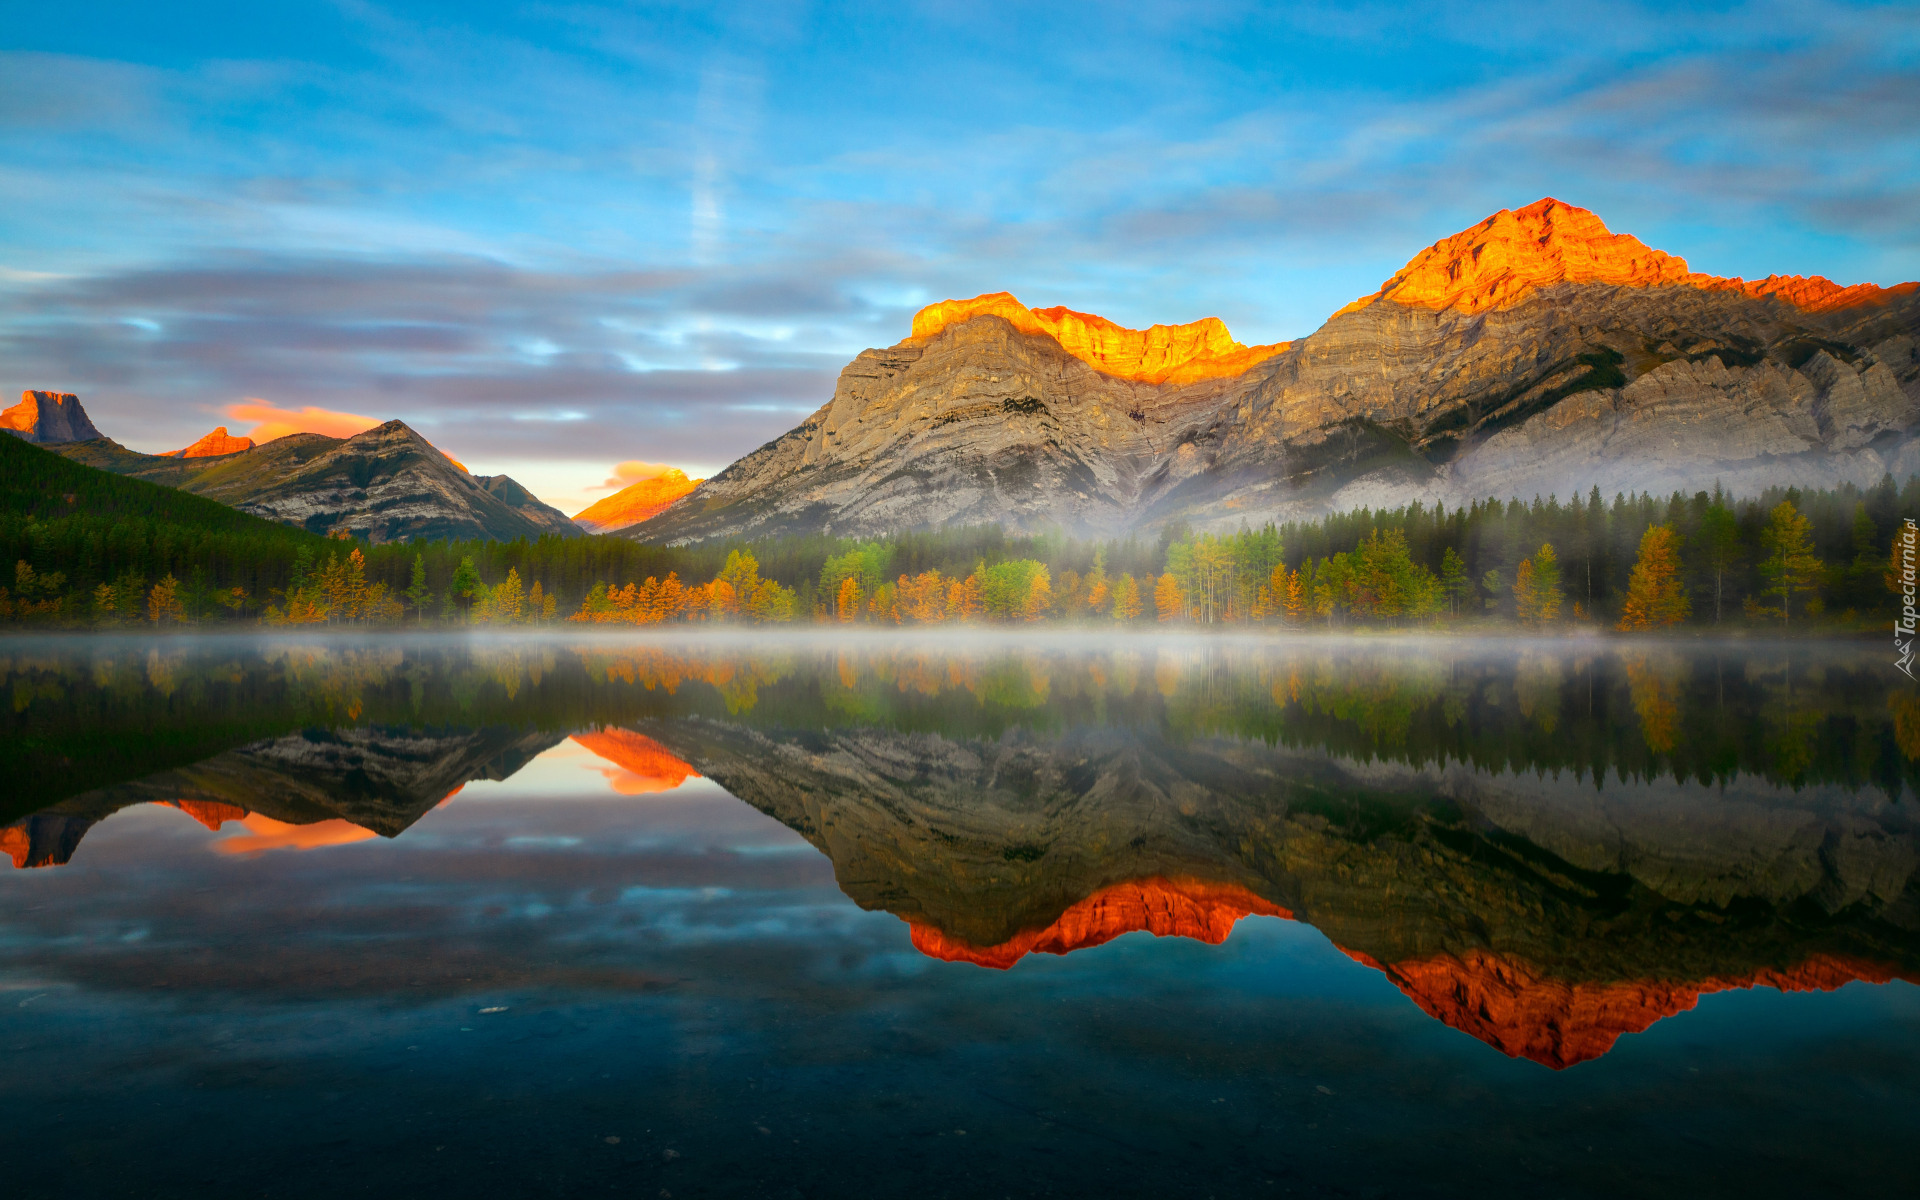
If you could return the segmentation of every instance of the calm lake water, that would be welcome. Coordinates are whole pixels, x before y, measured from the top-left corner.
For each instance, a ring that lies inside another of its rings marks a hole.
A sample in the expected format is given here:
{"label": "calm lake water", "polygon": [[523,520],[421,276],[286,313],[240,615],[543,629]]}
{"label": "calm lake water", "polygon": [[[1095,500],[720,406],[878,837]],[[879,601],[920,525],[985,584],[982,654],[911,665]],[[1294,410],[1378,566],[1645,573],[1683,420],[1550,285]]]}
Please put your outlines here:
{"label": "calm lake water", "polygon": [[1913,1195],[1920,1106],[1920,699],[1880,647],[1051,637],[963,640],[104,638],[0,641],[8,698],[0,776],[0,1126],[9,1197],[575,1196],[716,1197]]}

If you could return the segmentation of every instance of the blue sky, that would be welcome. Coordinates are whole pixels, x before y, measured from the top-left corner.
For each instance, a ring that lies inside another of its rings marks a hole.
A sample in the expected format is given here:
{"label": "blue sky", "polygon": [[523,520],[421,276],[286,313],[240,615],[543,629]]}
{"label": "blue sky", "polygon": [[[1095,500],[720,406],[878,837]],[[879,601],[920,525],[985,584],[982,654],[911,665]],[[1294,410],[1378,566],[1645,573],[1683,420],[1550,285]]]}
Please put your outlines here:
{"label": "blue sky", "polygon": [[1035,306],[1062,303],[1136,326],[1218,315],[1247,343],[1304,335],[1427,245],[1496,211],[1552,194],[1718,275],[1823,274],[1845,283],[1920,278],[1920,5],[1312,5],[673,4],[49,3],[0,2],[0,385],[76,391],[106,433],[142,450],[181,446],[245,403],[402,417],[478,471],[506,470],[573,512],[619,460],[642,459],[710,471],[785,430],[829,397],[837,370],[860,348],[898,341],[921,303],[1005,288]]}

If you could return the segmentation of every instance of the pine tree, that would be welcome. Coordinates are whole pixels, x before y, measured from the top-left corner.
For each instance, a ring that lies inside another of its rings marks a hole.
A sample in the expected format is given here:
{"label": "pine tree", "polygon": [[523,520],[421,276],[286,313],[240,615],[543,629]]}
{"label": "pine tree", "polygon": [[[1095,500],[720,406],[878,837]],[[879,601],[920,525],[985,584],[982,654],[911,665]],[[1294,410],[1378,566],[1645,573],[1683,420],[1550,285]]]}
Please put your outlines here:
{"label": "pine tree", "polygon": [[1698,534],[1703,564],[1713,579],[1714,621],[1718,623],[1722,619],[1727,576],[1738,566],[1740,554],[1740,536],[1737,518],[1725,502],[1717,486],[1713,500],[1702,515]]}
{"label": "pine tree", "polygon": [[421,553],[416,552],[412,562],[409,587],[403,593],[418,618],[423,621],[427,604],[432,600],[432,594],[427,584],[425,559]]}
{"label": "pine tree", "polygon": [[1441,586],[1448,601],[1450,614],[1457,616],[1461,603],[1471,595],[1472,588],[1466,563],[1450,545],[1444,550],[1440,580]]}
{"label": "pine tree", "polygon": [[1773,510],[1761,535],[1762,548],[1767,552],[1759,565],[1759,571],[1767,583],[1761,594],[1780,596],[1783,624],[1790,626],[1790,610],[1794,595],[1810,595],[1815,592],[1823,565],[1813,552],[1810,520],[1799,512],[1791,501],[1784,501]]}
{"label": "pine tree", "polygon": [[1516,600],[1516,615],[1523,622],[1549,622],[1557,619],[1564,601],[1564,593],[1560,585],[1560,570],[1557,557],[1550,543],[1544,543],[1532,558],[1523,559],[1518,568],[1513,589]]}
{"label": "pine tree", "polygon": [[448,605],[457,605],[470,610],[485,588],[470,556],[463,556],[452,578],[447,595]]}

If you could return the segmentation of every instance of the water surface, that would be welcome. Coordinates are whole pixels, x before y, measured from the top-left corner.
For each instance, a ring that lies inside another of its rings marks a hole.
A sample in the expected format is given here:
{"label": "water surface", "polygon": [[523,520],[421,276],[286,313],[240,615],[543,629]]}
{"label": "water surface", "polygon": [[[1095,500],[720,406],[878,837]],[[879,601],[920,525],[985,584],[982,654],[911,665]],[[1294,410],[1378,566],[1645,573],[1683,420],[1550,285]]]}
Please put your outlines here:
{"label": "water surface", "polygon": [[1873,649],[1793,646],[1062,639],[79,639],[0,642],[11,712],[0,765],[0,936],[0,1111],[12,1194],[27,1196],[598,1195],[742,1196],[1911,1194],[1913,1117],[1920,1088],[1920,843],[1913,820],[1920,703]]}

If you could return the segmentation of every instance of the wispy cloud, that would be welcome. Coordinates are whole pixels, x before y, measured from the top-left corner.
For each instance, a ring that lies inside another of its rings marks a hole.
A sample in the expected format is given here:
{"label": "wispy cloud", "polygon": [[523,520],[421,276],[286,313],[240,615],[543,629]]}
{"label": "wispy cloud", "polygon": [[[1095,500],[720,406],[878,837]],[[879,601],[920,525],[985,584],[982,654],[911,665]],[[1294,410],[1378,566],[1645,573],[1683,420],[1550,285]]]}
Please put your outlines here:
{"label": "wispy cloud", "polygon": [[257,45],[224,47],[219,29],[165,27],[87,54],[79,31],[0,56],[0,354],[18,386],[80,391],[107,432],[148,449],[181,445],[236,403],[404,418],[467,458],[570,460],[586,488],[611,459],[720,463],[777,435],[830,396],[837,370],[860,348],[897,341],[919,303],[1004,289],[1141,325],[1219,315],[1247,342],[1298,337],[1430,243],[1490,213],[1550,194],[1597,210],[1614,226],[1719,274],[1811,273],[1884,283],[1920,276],[1920,18],[1908,8],[1780,1],[1705,7],[1604,4],[1266,4],[1110,5],[1096,22],[1062,9],[934,5],[869,12],[765,4],[738,10],[564,6],[430,20],[355,1]]}

